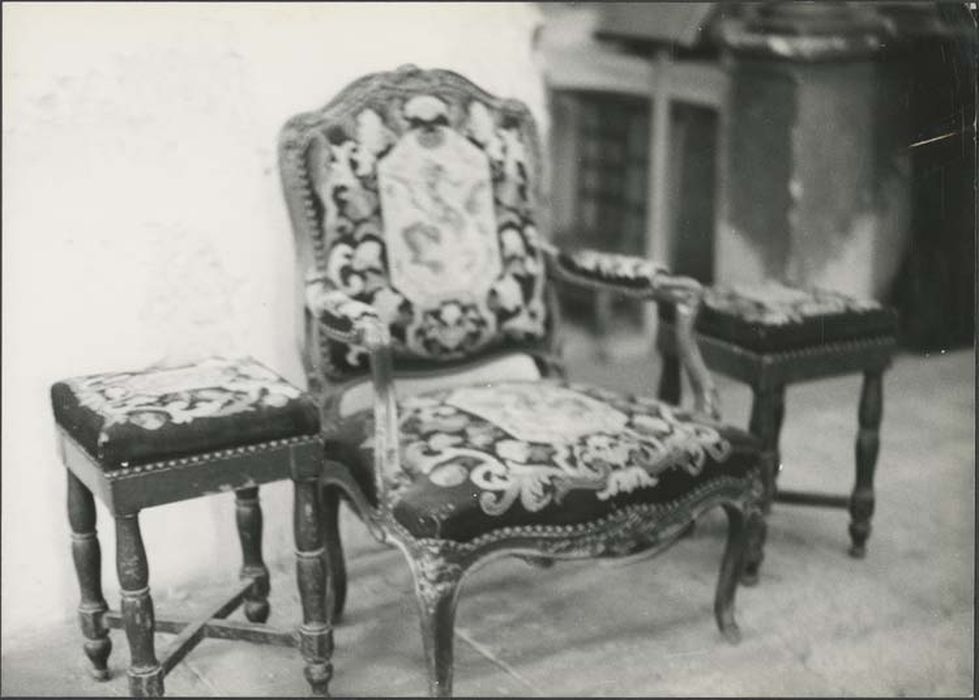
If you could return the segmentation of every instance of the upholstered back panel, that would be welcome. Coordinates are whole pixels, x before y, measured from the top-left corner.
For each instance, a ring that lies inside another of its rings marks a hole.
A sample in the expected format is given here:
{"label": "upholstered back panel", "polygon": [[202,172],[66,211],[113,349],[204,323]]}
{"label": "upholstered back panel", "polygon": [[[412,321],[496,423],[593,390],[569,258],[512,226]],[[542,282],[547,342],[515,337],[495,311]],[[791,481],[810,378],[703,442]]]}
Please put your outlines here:
{"label": "upholstered back panel", "polygon": [[[539,143],[532,117],[522,103],[494,98],[454,72],[405,67],[393,72],[369,75],[350,85],[322,110],[296,116],[284,128],[280,144],[281,166],[294,224],[306,250],[305,274],[321,275],[328,285],[374,307],[391,328],[397,363],[440,365],[508,346],[519,347],[541,343],[548,333],[548,311],[544,293],[545,268],[538,241],[537,212],[540,178]],[[366,370],[367,354],[320,336],[318,365],[332,380]]]}

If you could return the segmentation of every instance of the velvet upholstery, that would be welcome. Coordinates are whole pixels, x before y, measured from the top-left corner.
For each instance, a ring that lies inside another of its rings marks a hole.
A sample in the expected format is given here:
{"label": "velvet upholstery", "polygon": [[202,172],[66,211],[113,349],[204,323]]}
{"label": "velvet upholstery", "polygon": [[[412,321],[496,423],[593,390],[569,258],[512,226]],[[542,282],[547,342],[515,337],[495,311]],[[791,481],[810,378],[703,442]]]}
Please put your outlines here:
{"label": "velvet upholstery", "polygon": [[107,471],[158,461],[276,440],[318,434],[319,414],[314,402],[271,370],[251,358],[233,359],[211,358],[199,363],[174,368],[91,375],[56,382],[51,389],[53,411],[58,424]]}

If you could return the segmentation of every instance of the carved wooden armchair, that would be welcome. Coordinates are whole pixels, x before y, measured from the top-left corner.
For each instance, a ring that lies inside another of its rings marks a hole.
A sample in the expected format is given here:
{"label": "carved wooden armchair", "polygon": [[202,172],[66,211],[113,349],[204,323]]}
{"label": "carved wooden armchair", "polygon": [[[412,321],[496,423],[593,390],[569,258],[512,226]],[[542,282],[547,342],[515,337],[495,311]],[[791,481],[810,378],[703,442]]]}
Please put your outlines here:
{"label": "carved wooden armchair", "polygon": [[[731,523],[715,598],[716,621],[728,641],[739,639],[732,604],[745,553],[760,548],[764,525],[759,514],[759,445],[748,433],[718,423],[715,391],[691,333],[701,296],[701,286],[648,261],[590,251],[560,252],[538,236],[539,143],[533,120],[523,103],[493,97],[456,73],[407,67],[358,79],[322,109],[293,117],[280,134],[280,166],[296,239],[304,303],[304,356],[310,389],[319,399],[324,420],[328,467],[323,479],[324,539],[334,614],[341,613],[347,584],[336,524],[338,497],[345,496],[376,538],[403,550],[414,576],[432,695],[451,695],[453,620],[460,579],[476,564],[500,555],[517,555],[532,561],[627,555],[670,545],[703,511],[722,505]],[[554,338],[558,321],[551,284],[558,279],[676,306],[679,350],[697,400],[692,412],[654,400],[565,382]]]}

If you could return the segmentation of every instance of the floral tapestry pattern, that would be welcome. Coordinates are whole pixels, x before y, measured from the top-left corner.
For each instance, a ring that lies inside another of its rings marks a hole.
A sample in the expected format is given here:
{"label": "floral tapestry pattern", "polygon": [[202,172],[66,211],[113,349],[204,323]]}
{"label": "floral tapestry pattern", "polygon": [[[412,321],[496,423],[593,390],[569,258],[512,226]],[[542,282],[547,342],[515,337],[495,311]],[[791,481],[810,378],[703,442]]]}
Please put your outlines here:
{"label": "floral tapestry pattern", "polygon": [[[368,104],[345,123],[329,128],[322,143],[315,179],[323,209],[324,277],[327,288],[341,291],[353,299],[374,306],[381,320],[390,325],[396,356],[435,360],[460,358],[497,343],[535,341],[545,336],[544,264],[537,237],[531,179],[535,176],[521,122],[477,100],[425,94]],[[329,353],[334,375],[366,368],[366,355],[359,349],[339,345],[341,351]]]}
{"label": "floral tapestry pattern", "polygon": [[512,382],[486,386],[469,387],[409,397],[401,404],[402,464],[404,473],[392,483],[395,494],[416,479],[426,479],[436,487],[453,488],[468,482],[477,489],[479,508],[489,516],[502,516],[518,503],[525,511],[536,512],[559,502],[572,490],[589,490],[601,501],[655,485],[665,470],[682,469],[695,476],[701,473],[709,459],[722,463],[731,453],[731,446],[712,424],[695,421],[657,400],[622,395],[592,387],[552,382]]}
{"label": "floral tapestry pattern", "polygon": [[266,367],[250,359],[234,360],[212,358],[192,366],[139,372],[103,374],[67,380],[82,407],[90,409],[104,418],[103,431],[115,425],[132,424],[147,430],[158,430],[170,424],[187,424],[197,419],[223,417],[255,410],[260,407],[282,407],[301,396],[300,390],[287,383]]}
{"label": "floral tapestry pattern", "polygon": [[729,287],[717,286],[707,289],[704,300],[705,307],[709,311],[736,317],[746,322],[774,326],[781,326],[789,324],[798,324],[815,317],[835,314],[858,313],[878,311],[883,307],[877,302],[872,300],[856,299],[831,290],[794,288],[770,281],[762,284]]}
{"label": "floral tapestry pattern", "polygon": [[613,286],[624,285],[630,288],[645,289],[655,288],[657,284],[657,277],[667,274],[667,268],[658,262],[639,257],[586,249],[572,252],[562,252],[558,257],[558,264],[562,266],[562,271],[596,282]]}

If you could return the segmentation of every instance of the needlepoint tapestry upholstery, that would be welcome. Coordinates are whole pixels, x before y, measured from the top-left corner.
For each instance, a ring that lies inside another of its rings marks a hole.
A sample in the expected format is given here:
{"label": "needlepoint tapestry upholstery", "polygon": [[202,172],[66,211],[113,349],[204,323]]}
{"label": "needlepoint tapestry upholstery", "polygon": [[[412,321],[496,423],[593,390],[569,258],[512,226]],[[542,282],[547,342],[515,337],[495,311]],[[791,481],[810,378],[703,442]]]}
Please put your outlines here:
{"label": "needlepoint tapestry upholstery", "polygon": [[[697,332],[724,340],[757,352],[771,352],[786,351],[819,345],[896,335],[898,318],[894,310],[874,300],[857,298],[829,289],[797,287],[770,280],[761,283],[740,285],[717,285],[705,289],[704,299],[697,322]],[[660,310],[661,318],[673,321],[673,308],[663,306]]]}
{"label": "needlepoint tapestry upholstery", "polygon": [[179,367],[82,376],[55,383],[50,391],[56,422],[107,471],[173,458],[276,440],[318,434],[319,416],[315,404],[298,389],[252,358],[209,358],[200,362]]}
{"label": "needlepoint tapestry upholstery", "polygon": [[[590,386],[549,380],[529,382],[505,382],[437,391],[406,398],[399,403],[401,470],[388,476],[394,515],[413,535],[466,541],[506,526],[569,525],[592,522],[626,507],[641,504],[667,504],[710,480],[726,475],[740,478],[758,456],[757,440],[742,431],[696,417],[654,399],[625,395]],[[369,411],[351,418],[327,443],[337,456],[353,466],[364,490],[372,494],[373,434]]]}
{"label": "needlepoint tapestry upholstery", "polygon": [[[309,168],[321,210],[318,263],[326,286],[372,306],[391,329],[396,357],[438,362],[463,358],[491,348],[540,341],[546,335],[547,313],[544,297],[545,266],[539,246],[536,215],[539,168],[536,135],[530,116],[522,106],[496,100],[457,76],[442,72],[399,78],[423,83],[410,89],[398,83],[362,86],[328,106]],[[366,368],[366,353],[329,339],[326,372],[336,378]]]}
{"label": "needlepoint tapestry upholstery", "polygon": [[871,299],[859,299],[836,291],[816,288],[806,289],[770,281],[760,284],[736,286],[717,286],[707,289],[698,325],[698,330],[716,337],[726,338],[746,347],[760,351],[785,350],[827,343],[896,334],[897,318],[894,311]]}

